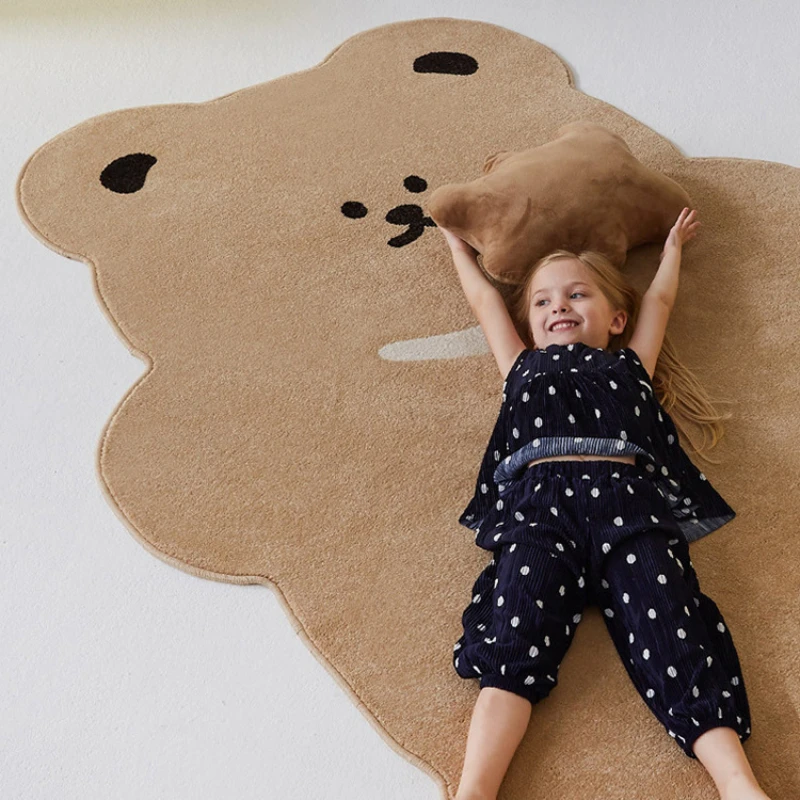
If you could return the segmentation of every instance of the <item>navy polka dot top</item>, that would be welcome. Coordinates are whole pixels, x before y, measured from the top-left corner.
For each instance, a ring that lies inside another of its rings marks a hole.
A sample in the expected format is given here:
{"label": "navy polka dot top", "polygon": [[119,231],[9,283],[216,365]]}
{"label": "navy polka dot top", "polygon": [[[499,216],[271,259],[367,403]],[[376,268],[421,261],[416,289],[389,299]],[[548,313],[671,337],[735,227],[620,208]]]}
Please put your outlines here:
{"label": "navy polka dot top", "polygon": [[522,478],[528,462],[537,458],[573,454],[632,455],[670,503],[674,515],[688,542],[699,539],[733,519],[736,514],[682,449],[674,422],[657,399],[648,374],[634,350],[626,348],[613,352],[579,343],[549,345],[546,349],[522,350],[505,379],[500,410],[479,470],[474,496],[459,518],[460,524],[477,531],[488,514],[498,507],[498,501]]}

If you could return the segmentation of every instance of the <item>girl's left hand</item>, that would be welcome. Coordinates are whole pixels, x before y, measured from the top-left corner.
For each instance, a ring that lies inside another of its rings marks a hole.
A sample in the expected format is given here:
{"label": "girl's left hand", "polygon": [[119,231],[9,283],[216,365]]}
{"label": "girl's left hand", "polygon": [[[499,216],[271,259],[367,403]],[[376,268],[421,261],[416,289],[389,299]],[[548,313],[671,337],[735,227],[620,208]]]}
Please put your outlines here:
{"label": "girl's left hand", "polygon": [[667,247],[676,247],[680,250],[684,242],[688,241],[696,235],[697,229],[701,223],[694,220],[695,211],[684,208],[678,218],[671,230],[664,246],[665,251]]}

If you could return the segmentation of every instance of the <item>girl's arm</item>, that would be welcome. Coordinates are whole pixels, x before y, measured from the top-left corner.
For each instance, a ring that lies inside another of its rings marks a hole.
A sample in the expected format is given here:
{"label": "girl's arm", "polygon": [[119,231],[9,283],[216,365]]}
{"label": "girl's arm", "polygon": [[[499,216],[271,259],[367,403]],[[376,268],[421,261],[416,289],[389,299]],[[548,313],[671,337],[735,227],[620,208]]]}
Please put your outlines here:
{"label": "girl's arm", "polygon": [[525,345],[519,336],[501,294],[484,275],[478,264],[475,256],[477,252],[461,239],[445,229],[441,229],[447,240],[466,296],[495,358],[501,376],[505,379],[514,363]]}
{"label": "girl's arm", "polygon": [[486,295],[496,290],[485,276],[477,262],[477,251],[459,237],[447,230],[440,227],[449,245],[462,287],[470,306],[474,309],[481,303]]}
{"label": "girl's arm", "polygon": [[682,254],[681,248],[670,245],[665,245],[663,256],[656,274],[646,293],[658,297],[671,309],[674,305],[678,287],[680,267]]}
{"label": "girl's arm", "polygon": [[689,212],[689,208],[684,208],[670,232],[662,251],[660,264],[656,275],[647,292],[663,300],[670,309],[674,306],[678,285],[683,243],[693,238],[700,223],[694,220],[695,210]]}
{"label": "girl's arm", "polygon": [[471,307],[474,308],[481,303],[487,294],[497,291],[484,275],[478,263],[475,255],[464,250],[453,249],[452,255],[464,293]]}

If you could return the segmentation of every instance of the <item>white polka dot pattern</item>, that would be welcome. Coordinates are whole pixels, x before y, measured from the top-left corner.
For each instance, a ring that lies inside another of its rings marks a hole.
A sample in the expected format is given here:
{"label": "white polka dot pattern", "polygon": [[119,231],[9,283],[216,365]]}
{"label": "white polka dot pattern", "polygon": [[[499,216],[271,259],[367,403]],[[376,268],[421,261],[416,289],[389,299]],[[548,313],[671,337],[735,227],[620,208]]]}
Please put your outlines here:
{"label": "white polka dot pattern", "polygon": [[[628,518],[610,513],[621,497],[625,477],[593,465],[589,470],[606,504],[594,517],[594,527],[576,530],[576,547],[557,548],[565,527],[543,528],[534,542],[503,544],[474,585],[471,603],[463,614],[464,634],[453,648],[453,664],[460,677],[478,677],[481,686],[498,686],[538,702],[552,691],[563,659],[588,603],[598,603],[607,627],[637,690],[668,732],[692,759],[692,743],[707,729],[721,725],[733,727],[742,742],[750,736],[750,713],[735,647],[717,606],[701,591],[688,554],[688,544],[657,525],[657,515],[631,517],[643,533],[633,536],[628,528],[605,543],[595,533],[602,530],[614,531],[618,517],[627,525]],[[577,467],[549,488],[554,494],[582,480]],[[593,502],[577,493],[569,504]],[[475,603],[490,594],[494,602]],[[635,480],[634,472],[627,472],[627,480]]]}
{"label": "white polka dot pattern", "polygon": [[461,524],[477,532],[487,520],[492,523],[501,518],[507,505],[502,500],[527,490],[528,461],[554,455],[633,455],[647,477],[658,487],[687,541],[699,539],[735,518],[734,511],[693,463],[680,445],[676,426],[658,401],[649,376],[632,348],[612,352],[578,343],[521,351],[504,381],[500,409],[480,466],[473,497],[458,519]]}

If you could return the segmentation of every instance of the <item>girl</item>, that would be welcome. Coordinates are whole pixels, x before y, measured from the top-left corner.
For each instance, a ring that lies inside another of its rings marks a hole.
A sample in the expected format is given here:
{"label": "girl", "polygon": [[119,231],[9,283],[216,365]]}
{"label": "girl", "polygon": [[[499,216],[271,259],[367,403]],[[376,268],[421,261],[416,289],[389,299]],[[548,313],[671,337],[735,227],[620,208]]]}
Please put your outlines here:
{"label": "girl", "polygon": [[482,274],[470,245],[443,228],[464,291],[489,343],[504,381],[502,405],[480,468],[475,493],[458,521],[476,532],[475,542],[494,556],[476,581],[462,619],[464,631],[453,650],[454,669],[464,679],[479,679],[480,689],[469,730],[464,764],[456,800],[494,800],[528,724],[532,706],[550,694],[585,604],[597,604],[627,671],[646,704],[687,755],[702,762],[712,777],[723,800],[768,799],[756,780],[741,745],[751,733],[749,704],[738,656],[724,619],[713,600],[701,592],[687,545],[735,518],[735,513],[683,451],[669,408],[679,417],[696,419],[718,439],[721,419],[701,387],[677,358],[664,330],[676,296],[683,243],[694,237],[700,223],[684,208],[665,241],[658,273],[641,298],[619,270],[599,253],[558,250],[539,260],[527,275],[517,300],[511,303],[514,322],[501,295]]}

